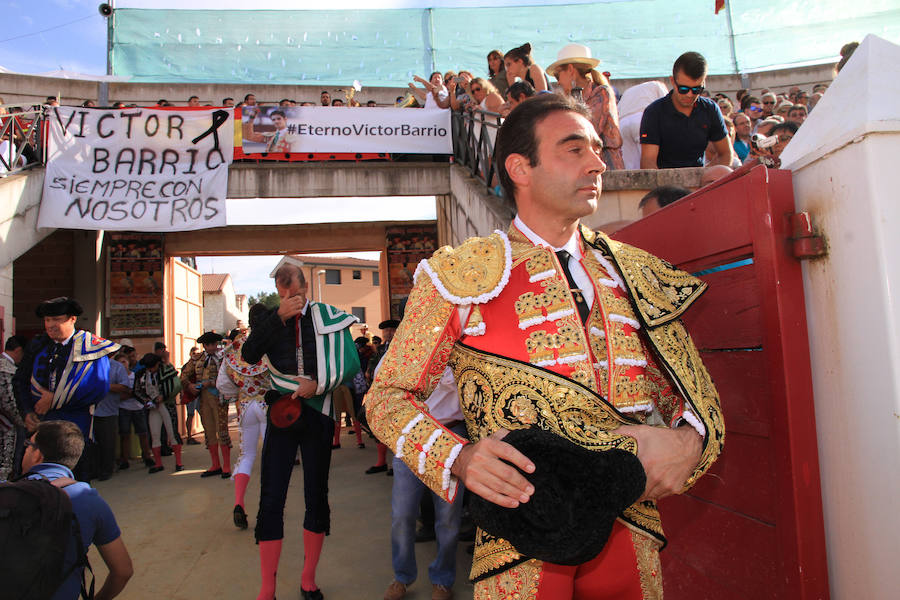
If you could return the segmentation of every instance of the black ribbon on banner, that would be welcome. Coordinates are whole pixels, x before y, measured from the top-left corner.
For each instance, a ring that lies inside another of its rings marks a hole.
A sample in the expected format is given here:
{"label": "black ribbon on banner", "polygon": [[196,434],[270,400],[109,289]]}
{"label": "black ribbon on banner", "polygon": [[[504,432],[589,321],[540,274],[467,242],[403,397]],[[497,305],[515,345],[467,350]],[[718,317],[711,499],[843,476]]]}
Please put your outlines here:
{"label": "black ribbon on banner", "polygon": [[212,133],[214,137],[214,150],[219,150],[219,139],[217,131],[228,119],[228,112],[223,110],[217,110],[212,113],[212,123],[209,129],[192,140],[192,144],[196,144]]}

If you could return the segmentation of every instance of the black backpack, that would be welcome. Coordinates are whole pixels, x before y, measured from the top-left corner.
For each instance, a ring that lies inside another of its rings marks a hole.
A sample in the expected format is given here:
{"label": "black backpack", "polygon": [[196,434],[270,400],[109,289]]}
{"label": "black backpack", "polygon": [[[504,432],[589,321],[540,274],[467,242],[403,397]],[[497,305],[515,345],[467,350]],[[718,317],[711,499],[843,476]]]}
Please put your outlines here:
{"label": "black backpack", "polygon": [[[80,529],[68,495],[62,488],[76,482],[70,479],[58,479],[52,482],[46,479],[22,479],[17,481],[0,484],[0,546],[3,550],[3,557],[0,561],[0,581],[3,587],[3,597],[12,600],[49,600],[69,575],[78,567],[85,567],[92,573],[82,541]],[[63,571],[66,550],[74,534],[79,552],[75,563],[69,570]],[[81,596],[92,600],[94,593],[94,581],[86,590],[82,574]]]}

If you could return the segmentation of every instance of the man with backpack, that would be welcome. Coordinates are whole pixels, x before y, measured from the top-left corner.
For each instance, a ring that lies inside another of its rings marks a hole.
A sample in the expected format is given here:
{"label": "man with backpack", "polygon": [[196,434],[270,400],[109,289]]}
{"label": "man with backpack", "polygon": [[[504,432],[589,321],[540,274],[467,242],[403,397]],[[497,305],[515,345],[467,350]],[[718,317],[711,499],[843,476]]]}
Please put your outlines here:
{"label": "man with backpack", "polygon": [[[41,421],[26,444],[22,465],[26,480],[0,485],[0,505],[7,506],[14,488],[28,488],[29,492],[18,495],[19,500],[6,519],[14,519],[13,515],[35,515],[35,504],[39,504],[42,514],[33,523],[41,523],[41,530],[21,524],[9,530],[28,530],[29,536],[7,536],[2,568],[5,591],[22,590],[26,593],[3,597],[48,598],[55,600],[75,600],[80,596],[105,600],[116,597],[124,588],[133,573],[132,563],[114,516],[109,506],[89,484],[75,481],[71,470],[79,460],[84,446],[84,439],[78,426],[72,421]],[[93,580],[88,586],[84,586],[84,566],[90,568],[86,555],[89,544],[95,544],[110,573],[97,593],[93,595]],[[19,550],[10,546],[20,542],[23,547]],[[16,585],[16,580],[26,582],[21,588]],[[39,591],[40,586],[48,586],[47,591]],[[48,484],[43,489],[34,484]],[[12,520],[6,526],[16,525]]]}

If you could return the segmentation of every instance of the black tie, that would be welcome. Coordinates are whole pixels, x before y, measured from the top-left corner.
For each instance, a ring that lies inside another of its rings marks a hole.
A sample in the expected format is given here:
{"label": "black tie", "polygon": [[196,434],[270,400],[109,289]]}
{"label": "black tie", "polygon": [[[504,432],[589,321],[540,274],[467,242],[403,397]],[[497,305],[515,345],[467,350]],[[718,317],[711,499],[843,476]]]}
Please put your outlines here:
{"label": "black tie", "polygon": [[577,286],[570,271],[568,263],[571,255],[565,250],[561,250],[556,252],[562,268],[568,282],[569,287],[575,302],[582,324],[586,323],[590,310],[585,301],[582,292]]}
{"label": "black tie", "polygon": [[50,391],[55,391],[59,373],[59,364],[62,359],[65,346],[62,343],[55,342],[50,353],[50,359],[48,364],[49,376],[49,382]]}

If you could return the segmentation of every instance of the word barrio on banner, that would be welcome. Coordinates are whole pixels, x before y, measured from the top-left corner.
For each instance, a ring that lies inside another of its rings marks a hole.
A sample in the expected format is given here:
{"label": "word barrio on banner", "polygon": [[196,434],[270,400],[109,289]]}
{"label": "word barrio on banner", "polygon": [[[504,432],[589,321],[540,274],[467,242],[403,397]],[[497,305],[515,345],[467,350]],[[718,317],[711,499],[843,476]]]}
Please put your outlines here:
{"label": "word barrio on banner", "polygon": [[435,109],[316,107],[268,107],[244,106],[242,121],[242,150],[245,155],[268,153],[403,153],[452,154],[450,111]]}
{"label": "word barrio on banner", "polygon": [[69,107],[54,107],[49,115],[48,157],[38,227],[102,230],[153,231],[188,231],[226,225],[226,200],[229,165],[233,158],[234,112],[219,109],[174,111],[143,108],[99,110]]}

